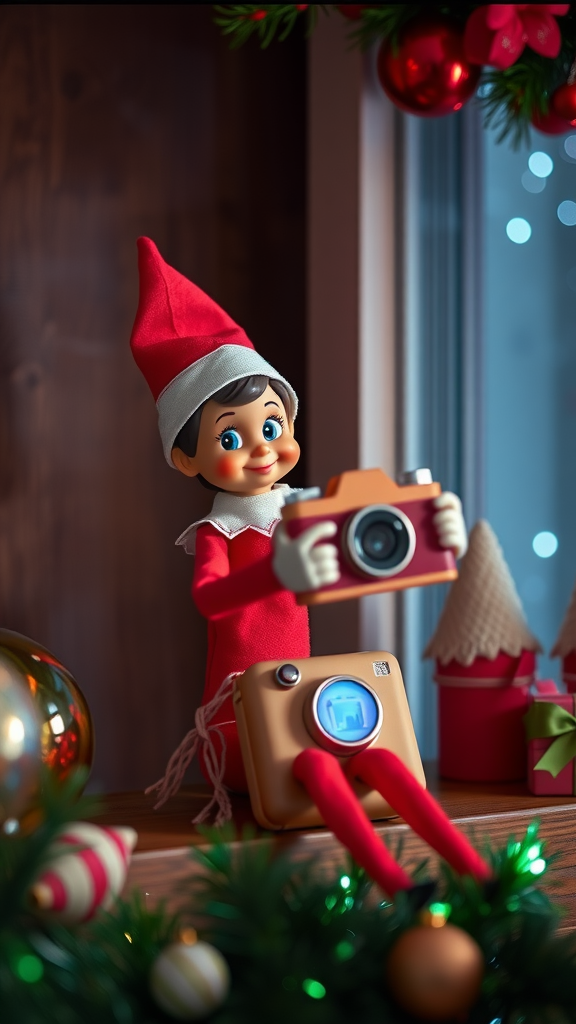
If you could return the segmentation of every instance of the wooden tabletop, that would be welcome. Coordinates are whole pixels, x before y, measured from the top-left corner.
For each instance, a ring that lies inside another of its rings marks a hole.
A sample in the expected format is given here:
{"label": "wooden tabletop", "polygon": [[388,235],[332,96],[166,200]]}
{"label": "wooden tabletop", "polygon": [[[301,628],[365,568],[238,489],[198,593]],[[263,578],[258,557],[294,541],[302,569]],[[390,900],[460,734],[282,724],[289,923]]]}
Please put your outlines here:
{"label": "wooden tabletop", "polygon": [[[547,842],[547,852],[558,854],[558,859],[546,876],[554,883],[553,895],[566,909],[565,926],[576,927],[576,797],[536,797],[529,794],[524,784],[474,784],[438,780],[434,765],[428,764],[426,770],[428,785],[448,814],[480,847],[487,836],[495,843],[504,843],[510,835],[521,836],[530,822],[537,818],[541,821],[541,835]],[[153,800],[142,793],[117,793],[105,798],[106,809],[96,820],[103,824],[130,825],[138,831],[138,841],[129,873],[127,888],[138,887],[153,903],[162,897],[173,907],[181,900],[177,894],[186,878],[200,869],[191,856],[191,847],[208,845],[206,839],[190,822],[209,799],[208,787],[184,787],[179,794],[157,811],[153,810]],[[318,828],[276,833],[273,840],[280,848],[289,849],[295,859],[311,856],[328,871],[334,872],[345,857],[342,848],[330,831]],[[408,866],[429,855],[434,862],[434,855],[418,836],[399,818],[376,823],[376,831],[391,838],[402,833],[404,840],[403,863]],[[265,835],[257,826],[252,815],[248,798],[234,797],[233,802],[236,842],[256,842]],[[243,838],[243,830],[249,824],[253,830],[253,838]]]}

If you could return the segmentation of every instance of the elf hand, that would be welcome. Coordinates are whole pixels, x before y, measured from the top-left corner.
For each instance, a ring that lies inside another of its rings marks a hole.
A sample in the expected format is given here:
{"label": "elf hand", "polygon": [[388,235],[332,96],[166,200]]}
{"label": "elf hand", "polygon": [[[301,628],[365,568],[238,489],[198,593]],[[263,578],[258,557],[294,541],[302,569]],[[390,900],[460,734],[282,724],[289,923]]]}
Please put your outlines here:
{"label": "elf hand", "polygon": [[323,586],[337,582],[340,577],[337,547],[332,544],[316,544],[320,539],[333,536],[337,531],[336,523],[325,521],[311,526],[299,536],[293,539],[289,537],[282,522],[276,529],[273,536],[274,550],[272,565],[274,573],[285,588],[295,593],[319,589]]}
{"label": "elf hand", "polygon": [[437,531],[440,547],[452,549],[456,558],[462,558],[466,552],[468,545],[467,533],[464,521],[460,499],[454,494],[450,492],[444,492],[432,502],[435,508],[439,510],[432,519]]}

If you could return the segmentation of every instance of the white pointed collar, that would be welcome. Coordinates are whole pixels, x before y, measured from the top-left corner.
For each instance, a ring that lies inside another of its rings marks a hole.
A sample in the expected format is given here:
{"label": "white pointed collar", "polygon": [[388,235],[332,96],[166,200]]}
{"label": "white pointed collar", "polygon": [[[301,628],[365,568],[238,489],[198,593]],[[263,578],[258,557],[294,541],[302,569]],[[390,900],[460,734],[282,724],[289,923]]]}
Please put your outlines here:
{"label": "white pointed collar", "polygon": [[209,523],[231,540],[249,528],[270,537],[281,517],[281,510],[287,494],[296,490],[285,484],[275,484],[271,491],[256,496],[237,496],[221,490],[216,494],[211,512],[204,518],[191,524],[178,538],[174,544],[184,547],[187,554],[194,554],[196,531],[201,524]]}

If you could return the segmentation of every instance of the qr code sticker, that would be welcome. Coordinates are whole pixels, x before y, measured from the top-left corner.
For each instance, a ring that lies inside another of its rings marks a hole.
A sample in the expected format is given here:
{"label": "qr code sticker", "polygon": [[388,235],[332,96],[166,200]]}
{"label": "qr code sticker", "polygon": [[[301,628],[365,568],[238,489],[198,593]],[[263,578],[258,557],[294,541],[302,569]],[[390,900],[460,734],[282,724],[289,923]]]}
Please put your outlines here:
{"label": "qr code sticker", "polygon": [[380,677],[385,676],[390,674],[390,668],[389,664],[385,661],[379,661],[373,663],[373,669],[375,676]]}

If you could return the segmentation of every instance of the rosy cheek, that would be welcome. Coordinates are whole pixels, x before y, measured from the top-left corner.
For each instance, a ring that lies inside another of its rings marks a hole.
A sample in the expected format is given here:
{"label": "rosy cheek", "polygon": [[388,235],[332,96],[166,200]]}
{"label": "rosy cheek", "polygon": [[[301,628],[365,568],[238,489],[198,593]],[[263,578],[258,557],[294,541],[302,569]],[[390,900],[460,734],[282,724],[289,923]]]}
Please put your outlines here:
{"label": "rosy cheek", "polygon": [[236,459],[232,456],[227,454],[222,456],[217,462],[216,469],[217,475],[223,480],[228,480],[233,479],[236,475],[237,470],[236,467]]}
{"label": "rosy cheek", "polygon": [[288,466],[295,465],[298,460],[300,452],[300,447],[296,441],[292,440],[291,442],[287,442],[278,453],[279,461]]}

